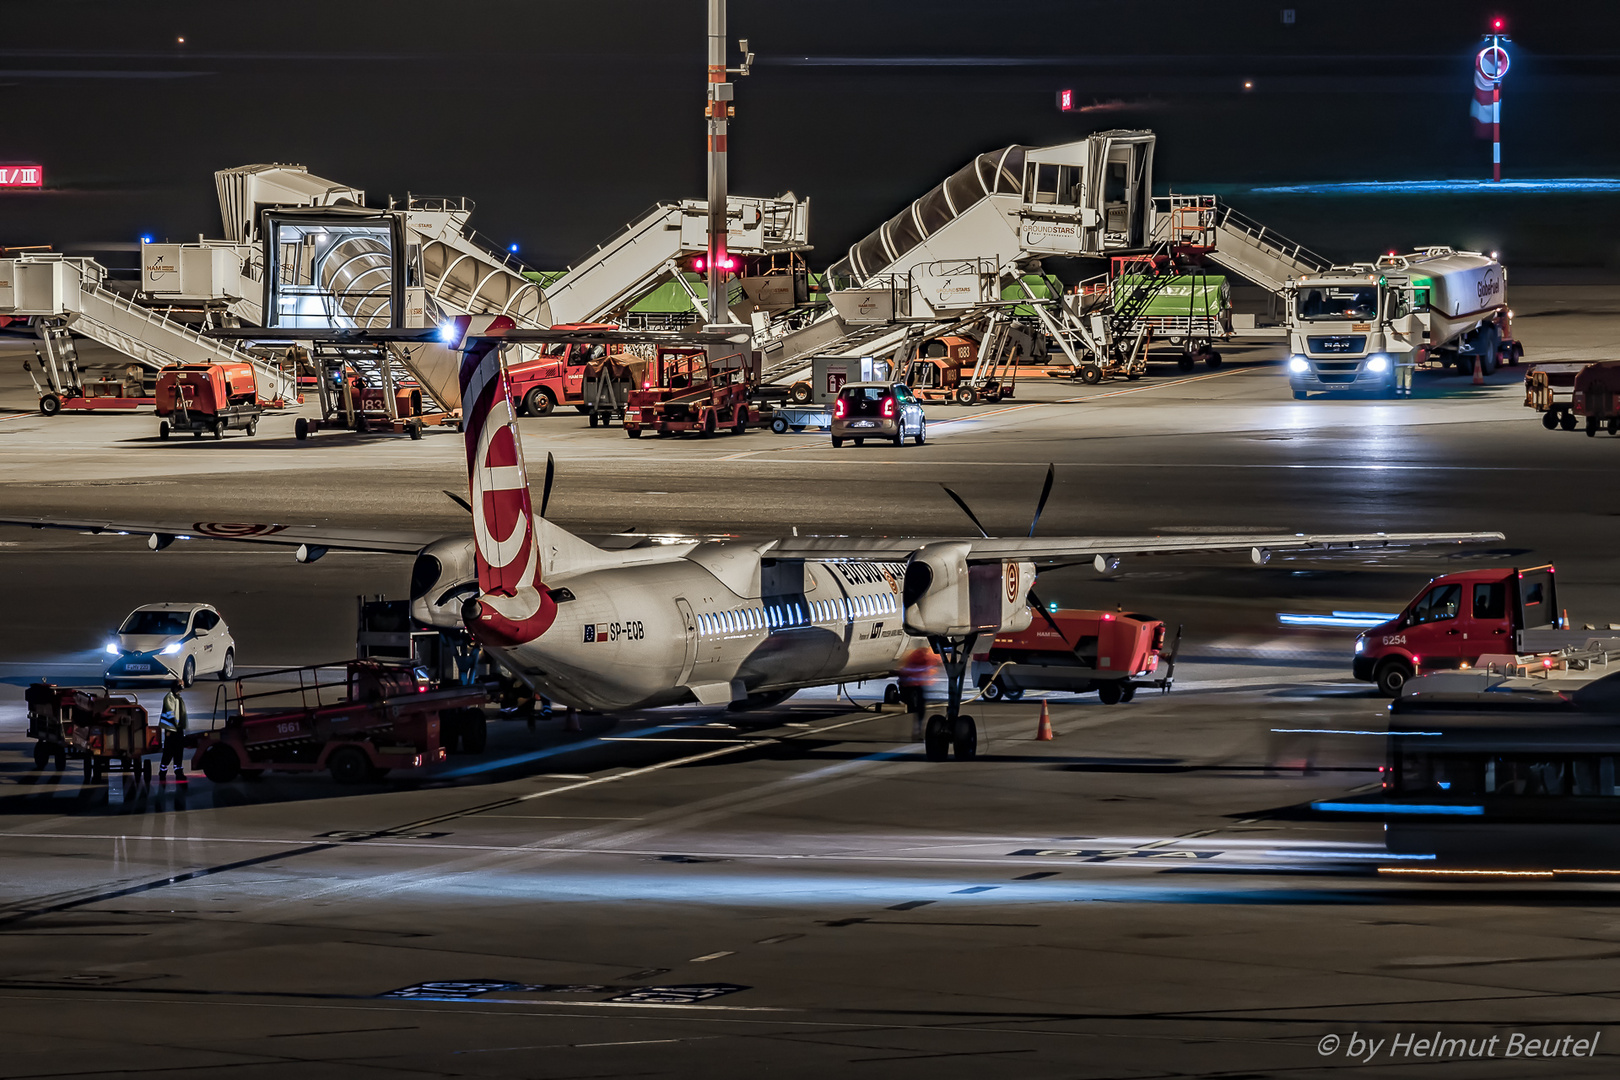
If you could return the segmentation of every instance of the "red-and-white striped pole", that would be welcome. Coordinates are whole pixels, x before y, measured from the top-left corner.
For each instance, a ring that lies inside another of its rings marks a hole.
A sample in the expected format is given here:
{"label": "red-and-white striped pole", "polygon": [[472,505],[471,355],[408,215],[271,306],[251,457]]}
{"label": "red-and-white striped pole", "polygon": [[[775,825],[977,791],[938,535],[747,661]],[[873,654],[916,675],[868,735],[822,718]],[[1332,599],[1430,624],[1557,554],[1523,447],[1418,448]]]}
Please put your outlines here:
{"label": "red-and-white striped pole", "polygon": [[1493,175],[1493,182],[1501,182],[1500,101],[1501,103],[1500,81],[1493,83],[1492,104]]}

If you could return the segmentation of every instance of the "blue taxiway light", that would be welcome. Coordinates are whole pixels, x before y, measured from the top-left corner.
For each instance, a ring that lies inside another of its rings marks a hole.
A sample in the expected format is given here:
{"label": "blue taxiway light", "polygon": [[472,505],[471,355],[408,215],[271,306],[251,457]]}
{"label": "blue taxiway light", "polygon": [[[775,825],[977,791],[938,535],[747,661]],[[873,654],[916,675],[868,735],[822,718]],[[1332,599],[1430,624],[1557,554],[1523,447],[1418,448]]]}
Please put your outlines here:
{"label": "blue taxiway light", "polygon": [[1312,802],[1312,808],[1323,812],[1367,813],[1429,815],[1483,816],[1484,808],[1480,805],[1410,804],[1325,802]]}
{"label": "blue taxiway light", "polygon": [[1330,627],[1364,628],[1379,625],[1396,617],[1393,613],[1335,611],[1328,615],[1296,613],[1277,613],[1278,621],[1286,625]]}
{"label": "blue taxiway light", "polygon": [[[1352,735],[1372,735],[1383,736],[1390,733],[1386,730],[1329,729],[1323,728],[1272,728],[1271,733],[1302,733]],[[1404,736],[1440,736],[1442,732],[1398,732]]]}
{"label": "blue taxiway light", "polygon": [[1250,187],[1247,193],[1278,195],[1302,194],[1321,195],[1449,195],[1499,192],[1521,194],[1603,194],[1620,192],[1620,178],[1557,178],[1553,179],[1489,180],[1473,179],[1377,182],[1373,181],[1325,183]]}

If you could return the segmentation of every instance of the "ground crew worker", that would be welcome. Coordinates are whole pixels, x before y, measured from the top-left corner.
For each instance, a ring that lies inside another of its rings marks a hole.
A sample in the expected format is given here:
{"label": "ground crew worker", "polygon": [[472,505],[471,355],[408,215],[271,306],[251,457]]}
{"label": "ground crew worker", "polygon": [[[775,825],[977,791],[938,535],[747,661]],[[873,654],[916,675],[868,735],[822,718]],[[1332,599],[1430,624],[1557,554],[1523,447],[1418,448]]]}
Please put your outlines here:
{"label": "ground crew worker", "polygon": [[1410,397],[1416,368],[1417,356],[1414,351],[1395,352],[1392,357],[1394,366],[1395,388],[1395,397]]}
{"label": "ground crew worker", "polygon": [[169,764],[173,763],[177,783],[186,783],[187,779],[182,770],[183,743],[187,720],[185,703],[179,692],[179,682],[173,682],[163,700],[159,717],[159,725],[163,732],[163,741],[159,772],[160,783],[167,780],[166,774]]}

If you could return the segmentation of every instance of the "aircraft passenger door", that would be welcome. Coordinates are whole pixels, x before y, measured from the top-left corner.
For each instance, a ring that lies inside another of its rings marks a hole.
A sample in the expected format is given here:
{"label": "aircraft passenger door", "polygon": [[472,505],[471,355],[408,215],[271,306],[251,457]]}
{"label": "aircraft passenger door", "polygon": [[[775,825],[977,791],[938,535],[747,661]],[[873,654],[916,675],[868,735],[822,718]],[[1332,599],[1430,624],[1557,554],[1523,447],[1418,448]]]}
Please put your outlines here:
{"label": "aircraft passenger door", "polygon": [[675,601],[682,628],[685,636],[684,645],[684,657],[681,672],[675,684],[684,685],[689,681],[697,658],[698,636],[698,628],[696,618],[690,605],[684,597],[677,597]]}

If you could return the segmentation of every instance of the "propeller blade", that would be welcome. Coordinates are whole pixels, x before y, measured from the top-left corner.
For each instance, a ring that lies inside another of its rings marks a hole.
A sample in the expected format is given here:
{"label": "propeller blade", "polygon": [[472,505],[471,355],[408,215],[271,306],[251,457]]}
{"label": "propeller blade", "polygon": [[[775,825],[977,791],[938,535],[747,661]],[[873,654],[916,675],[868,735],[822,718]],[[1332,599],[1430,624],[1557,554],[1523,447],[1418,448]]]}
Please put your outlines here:
{"label": "propeller blade", "polygon": [[1042,491],[1037,503],[1028,536],[1033,537],[1039,520],[1052,490],[1055,477],[1055,463],[1049,463],[1048,469]]}
{"label": "propeller blade", "polygon": [[1050,613],[1033,588],[1027,594],[1027,598],[1054,632],[1072,649],[1076,648],[1075,643],[1070,642],[1063,630]]}
{"label": "propeller blade", "polygon": [[468,501],[457,494],[446,489],[441,489],[446,496],[470,514],[474,510]]}
{"label": "propeller blade", "polygon": [[548,451],[546,463],[546,468],[539,514],[541,518],[545,517],[553,486],[555,469],[554,456]]}
{"label": "propeller blade", "polygon": [[990,534],[985,529],[963,499],[949,487],[941,484],[942,488],[968,517],[979,531],[982,537],[989,538]]}

